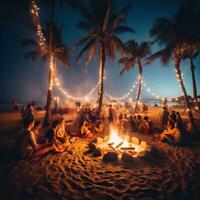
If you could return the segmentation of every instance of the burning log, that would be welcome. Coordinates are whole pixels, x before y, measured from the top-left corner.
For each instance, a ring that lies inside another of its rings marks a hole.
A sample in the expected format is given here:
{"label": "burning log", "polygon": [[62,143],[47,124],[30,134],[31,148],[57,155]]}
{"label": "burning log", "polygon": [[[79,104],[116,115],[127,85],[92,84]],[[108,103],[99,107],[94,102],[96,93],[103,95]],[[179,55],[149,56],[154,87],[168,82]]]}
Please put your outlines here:
{"label": "burning log", "polygon": [[124,150],[135,150],[135,148],[133,147],[122,147],[119,149]]}
{"label": "burning log", "polygon": [[108,144],[108,146],[116,152],[119,152],[111,145],[113,144]]}
{"label": "burning log", "polygon": [[120,143],[115,147],[116,149],[120,147],[123,143],[123,141]]}

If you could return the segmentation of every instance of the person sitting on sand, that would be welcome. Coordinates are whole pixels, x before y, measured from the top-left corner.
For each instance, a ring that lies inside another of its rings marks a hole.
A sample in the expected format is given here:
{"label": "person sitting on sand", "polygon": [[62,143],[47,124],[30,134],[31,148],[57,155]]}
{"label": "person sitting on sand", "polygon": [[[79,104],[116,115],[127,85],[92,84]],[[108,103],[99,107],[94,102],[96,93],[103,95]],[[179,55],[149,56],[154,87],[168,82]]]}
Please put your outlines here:
{"label": "person sitting on sand", "polygon": [[142,123],[142,116],[140,115],[138,115],[136,121],[137,130],[141,125]]}
{"label": "person sitting on sand", "polygon": [[53,136],[57,138],[56,139],[62,143],[65,143],[67,140],[67,135],[65,127],[65,118],[61,118],[59,122],[59,124],[58,128],[56,132],[56,135]]}
{"label": "person sitting on sand", "polygon": [[172,144],[176,144],[180,143],[181,139],[182,139],[182,135],[180,129],[177,128],[177,124],[175,124],[171,121],[169,119],[170,126],[169,124],[168,130],[165,130],[162,134],[161,132],[160,139],[161,141]]}
{"label": "person sitting on sand", "polygon": [[81,136],[83,137],[87,137],[90,133],[91,135],[91,130],[90,129],[91,127],[88,121],[85,120],[82,126],[81,127]]}
{"label": "person sitting on sand", "polygon": [[139,131],[145,134],[151,134],[152,132],[152,123],[147,116],[145,116],[140,126],[138,127]]}
{"label": "person sitting on sand", "polygon": [[41,137],[41,135],[42,123],[39,121],[35,121],[34,126],[32,130],[34,132],[36,140],[39,141],[40,141]]}
{"label": "person sitting on sand", "polygon": [[52,144],[54,144],[57,151],[60,152],[64,152],[66,148],[66,143],[65,145],[64,139],[61,143],[61,138],[63,137],[59,137],[60,133],[60,130],[58,129],[62,128],[60,126],[60,121],[58,120],[54,120],[56,121],[53,121],[51,128],[48,130],[44,137],[46,138],[46,142]]}
{"label": "person sitting on sand", "polygon": [[173,110],[172,110],[169,117],[172,122],[175,123],[176,123],[176,112]]}
{"label": "person sitting on sand", "polygon": [[21,134],[18,143],[19,157],[22,159],[24,159],[32,157],[37,157],[42,155],[45,154],[50,151],[55,150],[55,146],[50,144],[46,145],[41,145],[37,143],[34,132],[32,130],[34,126],[34,120],[29,118],[24,121],[25,129]]}
{"label": "person sitting on sand", "polygon": [[22,114],[23,119],[24,123],[25,121],[31,119],[29,120],[33,119],[34,121],[34,109],[31,103],[28,103],[23,113]]}

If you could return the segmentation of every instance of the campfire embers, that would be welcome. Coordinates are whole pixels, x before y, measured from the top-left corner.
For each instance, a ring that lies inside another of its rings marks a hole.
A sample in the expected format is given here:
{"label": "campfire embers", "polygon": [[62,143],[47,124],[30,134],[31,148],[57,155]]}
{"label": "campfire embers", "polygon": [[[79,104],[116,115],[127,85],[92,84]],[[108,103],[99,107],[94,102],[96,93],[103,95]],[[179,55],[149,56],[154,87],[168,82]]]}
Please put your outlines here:
{"label": "campfire embers", "polygon": [[109,137],[106,137],[106,141],[104,137],[104,139],[99,139],[97,145],[105,152],[103,153],[115,152],[118,156],[122,158],[124,154],[129,155],[132,157],[137,157],[145,154],[145,152],[149,151],[149,147],[145,141],[140,142],[140,140],[139,139],[135,137],[131,137],[123,136],[118,129],[114,127],[110,127],[110,132]]}
{"label": "campfire embers", "polygon": [[[116,128],[112,127],[110,127],[110,134],[109,138],[108,145],[111,149],[119,153],[127,152],[130,153],[131,151],[135,151],[136,149],[131,142],[130,143],[127,137],[123,138],[119,136],[119,132]],[[132,152],[131,154],[133,154]]]}
{"label": "campfire embers", "polygon": [[129,150],[127,151],[135,150],[135,148],[131,146],[129,147],[122,147],[123,143],[123,140],[122,142],[118,144],[118,145],[114,147],[114,145],[113,147],[114,143],[108,143],[108,146],[115,151],[122,153],[122,151],[126,151]]}

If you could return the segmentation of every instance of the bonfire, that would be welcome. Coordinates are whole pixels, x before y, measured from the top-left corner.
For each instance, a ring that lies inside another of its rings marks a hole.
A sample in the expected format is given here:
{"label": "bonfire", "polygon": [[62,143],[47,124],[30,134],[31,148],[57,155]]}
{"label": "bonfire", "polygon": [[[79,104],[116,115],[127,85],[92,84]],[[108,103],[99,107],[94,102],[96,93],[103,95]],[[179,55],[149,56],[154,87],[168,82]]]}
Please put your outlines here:
{"label": "bonfire", "polygon": [[117,127],[112,126],[110,127],[109,136],[104,138],[103,140],[99,140],[98,144],[99,148],[106,152],[112,151],[116,152],[119,156],[122,156],[123,153],[127,153],[135,157],[142,155],[147,151],[149,151],[149,147],[145,141],[140,142],[140,140],[136,137],[132,137],[127,134],[123,134]]}

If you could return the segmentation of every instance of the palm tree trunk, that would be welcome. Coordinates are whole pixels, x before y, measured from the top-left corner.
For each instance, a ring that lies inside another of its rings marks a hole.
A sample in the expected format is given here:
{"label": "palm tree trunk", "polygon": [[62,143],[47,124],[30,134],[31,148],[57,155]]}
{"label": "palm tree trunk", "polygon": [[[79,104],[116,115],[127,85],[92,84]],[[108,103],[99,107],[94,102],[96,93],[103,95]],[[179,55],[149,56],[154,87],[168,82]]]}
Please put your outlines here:
{"label": "palm tree trunk", "polygon": [[49,76],[48,89],[47,98],[46,107],[46,111],[43,126],[48,126],[51,120],[51,115],[52,103],[52,99],[53,93],[52,95],[53,84],[53,80],[54,76],[53,71],[54,70],[55,58],[53,54],[53,24],[55,12],[55,8],[54,1],[52,1],[52,8],[50,18],[50,29],[49,34],[50,32],[49,41]]}
{"label": "palm tree trunk", "polygon": [[137,92],[136,103],[134,111],[137,112],[137,111],[139,107],[139,105],[138,104],[141,96],[142,82],[142,67],[140,59],[138,57],[137,63],[138,61],[138,69],[139,73],[138,80],[138,91]]}
{"label": "palm tree trunk", "polygon": [[197,88],[196,84],[195,71],[194,73],[195,67],[193,62],[193,58],[190,58],[190,66],[192,77],[193,91],[193,96],[196,101],[197,95]]}
{"label": "palm tree trunk", "polygon": [[52,53],[49,59],[50,60],[49,63],[50,67],[49,65],[49,73],[48,90],[47,97],[46,106],[46,110],[43,126],[48,126],[50,123],[51,119],[52,103],[53,94],[52,89],[53,91],[53,86],[54,72],[53,74],[55,63],[55,58]]}
{"label": "palm tree trunk", "polygon": [[193,124],[194,119],[193,116],[190,105],[187,93],[185,87],[185,85],[184,85],[181,73],[180,66],[181,61],[181,57],[175,54],[174,57],[174,65],[176,70],[177,76],[178,74],[178,78],[180,85],[181,89],[185,99],[185,105],[187,109],[188,117],[190,122]]}
{"label": "palm tree trunk", "polygon": [[103,100],[104,84],[104,76],[105,60],[105,48],[104,43],[105,42],[101,41],[99,43],[99,80],[98,97],[98,107],[97,116],[100,117],[101,113]]}

